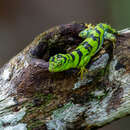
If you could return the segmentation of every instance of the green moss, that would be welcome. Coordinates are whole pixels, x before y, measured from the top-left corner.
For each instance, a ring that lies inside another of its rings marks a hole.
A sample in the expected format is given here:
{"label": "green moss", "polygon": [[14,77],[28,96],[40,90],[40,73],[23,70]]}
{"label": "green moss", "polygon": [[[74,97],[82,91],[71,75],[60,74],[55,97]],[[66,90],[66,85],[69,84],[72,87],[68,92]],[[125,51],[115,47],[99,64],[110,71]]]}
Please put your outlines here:
{"label": "green moss", "polygon": [[44,123],[42,121],[38,120],[34,121],[32,121],[31,123],[31,120],[27,127],[29,129],[27,130],[31,130],[35,128],[40,128],[41,126],[41,129]]}
{"label": "green moss", "polygon": [[37,98],[42,101],[44,101],[44,105],[49,103],[49,101],[53,98],[53,94],[51,94],[45,95],[40,93],[36,93],[34,97],[34,99]]}
{"label": "green moss", "polygon": [[103,76],[104,76],[104,72],[105,72],[103,68],[100,72],[100,75]]}
{"label": "green moss", "polygon": [[[44,121],[45,116],[43,115],[45,115],[46,105],[50,103],[50,101],[54,98],[53,94],[51,94],[45,95],[41,93],[36,93],[32,99],[32,100],[28,101],[26,105],[26,114],[23,119],[22,122],[27,123],[28,130],[31,130],[35,128],[40,128],[40,127],[42,128],[44,124],[45,119]],[[40,104],[36,105],[33,100],[35,100],[36,98]]]}

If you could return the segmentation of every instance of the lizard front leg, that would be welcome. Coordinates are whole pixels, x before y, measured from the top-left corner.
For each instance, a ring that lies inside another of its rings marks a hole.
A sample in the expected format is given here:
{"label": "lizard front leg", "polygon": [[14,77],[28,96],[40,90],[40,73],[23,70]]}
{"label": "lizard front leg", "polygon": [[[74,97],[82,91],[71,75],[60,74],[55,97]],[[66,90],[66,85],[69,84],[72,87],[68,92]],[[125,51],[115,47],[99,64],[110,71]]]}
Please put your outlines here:
{"label": "lizard front leg", "polygon": [[83,80],[84,73],[88,73],[88,71],[85,66],[87,65],[91,58],[92,57],[88,55],[88,56],[85,57],[82,62],[83,65],[80,67],[80,71],[77,73],[81,75],[80,76],[81,80]]}

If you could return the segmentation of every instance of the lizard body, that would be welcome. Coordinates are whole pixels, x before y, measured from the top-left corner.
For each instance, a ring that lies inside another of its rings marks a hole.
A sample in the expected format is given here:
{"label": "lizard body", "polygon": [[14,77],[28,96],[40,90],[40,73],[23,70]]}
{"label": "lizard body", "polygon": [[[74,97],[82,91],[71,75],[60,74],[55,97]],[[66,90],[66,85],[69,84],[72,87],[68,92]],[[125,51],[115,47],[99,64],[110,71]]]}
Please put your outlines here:
{"label": "lizard body", "polygon": [[117,41],[116,40],[115,34],[118,33],[114,30],[116,29],[112,29],[111,26],[106,24],[101,23],[99,24],[98,24],[94,27],[90,26],[90,27],[80,32],[79,35],[81,37],[86,39],[81,43],[80,44],[75,50],[70,53],[66,54],[57,54],[51,57],[50,56],[49,63],[49,71],[52,72],[59,72],[67,70],[73,68],[84,69],[86,65],[87,65],[91,58],[93,56],[100,50],[103,44],[105,38],[113,42]]}

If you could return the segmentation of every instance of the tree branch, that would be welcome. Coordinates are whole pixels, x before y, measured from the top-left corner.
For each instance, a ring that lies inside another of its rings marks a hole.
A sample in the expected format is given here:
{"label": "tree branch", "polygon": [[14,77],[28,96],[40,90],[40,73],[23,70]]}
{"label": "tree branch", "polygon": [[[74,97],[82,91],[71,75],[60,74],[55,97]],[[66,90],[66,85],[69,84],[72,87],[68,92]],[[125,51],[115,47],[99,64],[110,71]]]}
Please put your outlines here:
{"label": "tree branch", "polygon": [[[0,104],[4,105],[0,110],[1,117],[0,119],[1,127],[22,127],[26,127],[25,122],[27,125],[27,127],[35,130],[36,128],[43,129],[57,129],[55,128],[64,129],[72,129],[89,128],[100,127],[112,121],[130,114],[130,45],[130,30],[128,29],[120,31],[121,35],[117,37],[116,48],[112,49],[112,45],[109,41],[105,41],[103,48],[92,60],[88,66],[89,73],[85,74],[82,82],[77,74],[78,70],[77,69],[69,70],[65,72],[55,73],[50,73],[48,70],[49,62],[48,64],[49,57],[55,54],[60,53],[68,53],[80,44],[83,40],[77,35],[80,31],[86,28],[84,23],[70,23],[72,24],[61,25],[51,29],[41,34],[31,43],[22,51],[1,68],[0,73]],[[15,125],[9,120],[5,120],[5,115],[9,115],[9,113],[15,114],[15,117],[19,117],[19,113],[24,113],[21,118],[17,118],[19,119],[14,121]],[[19,120],[23,123],[18,123]]]}

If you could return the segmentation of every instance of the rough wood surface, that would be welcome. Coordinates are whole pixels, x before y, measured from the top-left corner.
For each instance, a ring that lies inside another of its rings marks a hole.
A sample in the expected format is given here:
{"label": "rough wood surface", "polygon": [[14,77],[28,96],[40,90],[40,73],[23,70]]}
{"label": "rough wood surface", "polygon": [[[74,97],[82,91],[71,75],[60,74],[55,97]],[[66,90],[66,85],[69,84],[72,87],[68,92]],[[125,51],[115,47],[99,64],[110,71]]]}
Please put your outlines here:
{"label": "rough wood surface", "polygon": [[61,25],[51,29],[41,34],[21,52],[13,58],[6,64],[1,68],[0,73],[0,104],[6,104],[0,110],[1,117],[0,120],[2,120],[1,127],[7,127],[9,126],[14,127],[14,125],[9,122],[4,120],[4,116],[10,114],[8,113],[20,112],[24,109],[26,114],[23,114],[23,119],[19,118],[21,122],[20,126],[22,123],[26,124],[23,129],[27,128],[34,129],[64,129],[90,129],[96,127],[100,127],[112,121],[130,114],[130,30],[128,29],[120,31],[121,35],[117,37],[116,48],[112,49],[112,44],[107,41],[100,52],[95,56],[87,67],[89,71],[89,73],[85,75],[82,81],[77,74],[78,70],[75,69],[64,72],[56,73],[50,73],[48,70],[48,63],[49,57],[55,54],[60,53],[67,53],[73,50],[76,46],[82,42],[82,38],[78,37],[78,33],[85,28],[85,23],[70,23],[72,24]]}

